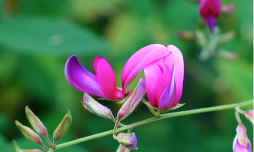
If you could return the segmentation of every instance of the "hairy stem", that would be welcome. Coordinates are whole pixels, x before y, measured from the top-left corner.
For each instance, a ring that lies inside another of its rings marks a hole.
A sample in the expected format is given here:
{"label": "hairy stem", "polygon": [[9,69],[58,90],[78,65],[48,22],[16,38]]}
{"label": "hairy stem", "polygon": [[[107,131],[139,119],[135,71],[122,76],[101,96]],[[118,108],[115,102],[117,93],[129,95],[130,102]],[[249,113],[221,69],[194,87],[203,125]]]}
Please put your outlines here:
{"label": "hairy stem", "polygon": [[[154,117],[137,122],[117,129],[115,133],[119,132],[140,126],[146,124],[160,120],[169,118],[187,115],[210,112],[217,111],[225,110],[229,109],[233,109],[237,106],[242,107],[246,106],[251,105],[253,104],[253,100],[249,100],[249,101],[242,102],[240,103],[230,104],[218,106],[211,107],[205,108],[196,109],[183,111],[170,113],[165,114],[161,114],[160,117]],[[113,134],[113,130],[109,130],[101,133],[99,133],[81,138],[71,141],[57,145],[55,150],[59,149],[73,145],[83,142],[106,136],[111,135]],[[47,152],[53,152],[53,150],[51,149]]]}

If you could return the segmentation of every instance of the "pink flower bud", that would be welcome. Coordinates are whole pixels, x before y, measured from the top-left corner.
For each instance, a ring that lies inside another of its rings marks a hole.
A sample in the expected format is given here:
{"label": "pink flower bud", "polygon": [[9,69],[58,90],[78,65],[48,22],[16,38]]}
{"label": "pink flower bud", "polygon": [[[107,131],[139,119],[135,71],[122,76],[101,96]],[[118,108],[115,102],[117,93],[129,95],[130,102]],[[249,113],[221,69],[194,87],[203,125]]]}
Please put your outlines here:
{"label": "pink flower bud", "polygon": [[249,119],[252,124],[254,124],[254,119],[253,110],[249,110],[245,115],[247,119]]}
{"label": "pink flower bud", "polygon": [[244,125],[238,125],[236,132],[237,130],[237,134],[234,140],[233,147],[233,151],[236,152],[251,152],[251,145],[246,133],[247,130],[246,129]]}
{"label": "pink flower bud", "polygon": [[48,137],[48,133],[46,128],[37,116],[30,110],[28,106],[26,106],[25,110],[27,118],[34,130],[40,135],[45,138]]}
{"label": "pink flower bud", "polygon": [[138,150],[137,149],[137,138],[135,134],[136,133],[119,133],[117,136],[117,141],[121,144],[127,148],[132,149]]}
{"label": "pink flower bud", "polygon": [[139,103],[143,97],[146,91],[146,84],[144,80],[142,79],[141,78],[137,86],[134,90],[133,92],[127,100],[122,106],[118,112],[117,117],[118,120],[120,121],[124,119],[132,113]]}
{"label": "pink flower bud", "polygon": [[15,123],[18,128],[25,137],[29,140],[35,143],[36,144],[43,145],[42,142],[42,141],[39,135],[34,132],[33,130],[23,125],[16,120]]}
{"label": "pink flower bud", "polygon": [[71,124],[72,120],[72,117],[70,111],[68,110],[67,114],[66,114],[58,126],[55,130],[53,134],[54,143],[55,143],[66,133],[68,129]]}
{"label": "pink flower bud", "polygon": [[90,112],[98,116],[105,118],[114,120],[115,119],[110,109],[109,109],[101,104],[95,100],[90,96],[88,94],[84,93],[83,100],[83,102],[82,103],[84,108]]}
{"label": "pink flower bud", "polygon": [[222,3],[221,0],[201,0],[200,5],[199,11],[200,15],[204,18],[207,25],[210,29],[211,33],[214,33],[214,29],[217,23],[217,19],[221,12]]}

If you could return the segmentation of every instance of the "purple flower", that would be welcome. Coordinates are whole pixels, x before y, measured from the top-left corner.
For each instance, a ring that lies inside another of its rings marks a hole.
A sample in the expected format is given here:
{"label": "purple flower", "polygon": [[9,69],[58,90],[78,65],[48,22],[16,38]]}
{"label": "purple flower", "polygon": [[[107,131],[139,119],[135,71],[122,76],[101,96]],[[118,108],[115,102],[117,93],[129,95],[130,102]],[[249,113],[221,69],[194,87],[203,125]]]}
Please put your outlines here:
{"label": "purple flower", "polygon": [[144,72],[146,80],[146,84],[147,92],[148,99],[151,105],[161,111],[167,111],[175,106],[176,106],[180,99],[182,94],[183,85],[184,73],[184,63],[182,54],[180,50],[176,47],[172,45],[168,45],[167,49],[170,54],[170,55],[150,63],[144,67]]}
{"label": "purple flower", "polygon": [[137,149],[137,138],[135,134],[136,133],[119,133],[117,136],[117,141],[124,146],[130,149]]}
{"label": "purple flower", "polygon": [[144,67],[146,65],[156,60],[164,57],[170,54],[164,45],[158,44],[153,44],[145,47],[136,52],[127,62],[124,67],[122,74],[122,90],[116,87],[116,77],[112,68],[106,59],[99,56],[95,58],[93,63],[95,74],[92,73],[87,70],[80,64],[78,60],[75,56],[71,56],[67,61],[65,68],[65,75],[68,82],[76,89],[85,93],[99,97],[105,98],[111,100],[120,100],[126,97],[126,88],[132,80]]}
{"label": "purple flower", "polygon": [[201,0],[200,5],[199,11],[200,15],[204,18],[207,25],[210,29],[211,33],[214,33],[214,29],[217,23],[217,19],[220,14],[221,10],[222,4],[221,0]]}
{"label": "purple flower", "polygon": [[234,137],[233,150],[235,152],[251,152],[251,145],[246,133],[246,129],[244,125],[238,125],[236,132],[237,130],[237,134],[235,138]]}

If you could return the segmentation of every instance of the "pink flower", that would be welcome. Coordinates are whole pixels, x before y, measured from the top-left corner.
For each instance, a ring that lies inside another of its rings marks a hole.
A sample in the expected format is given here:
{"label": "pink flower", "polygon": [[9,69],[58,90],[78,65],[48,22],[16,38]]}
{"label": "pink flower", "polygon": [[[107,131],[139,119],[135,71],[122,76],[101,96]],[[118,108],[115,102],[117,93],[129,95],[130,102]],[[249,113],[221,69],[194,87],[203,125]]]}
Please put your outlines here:
{"label": "pink flower", "polygon": [[247,132],[245,126],[243,125],[238,125],[236,132],[237,130],[237,134],[234,140],[233,147],[233,151],[236,152],[251,152],[251,145],[246,133]]}
{"label": "pink flower", "polygon": [[149,101],[152,106],[157,108],[161,111],[167,111],[175,106],[176,106],[180,99],[182,94],[183,85],[184,73],[184,64],[183,57],[181,52],[178,48],[173,45],[168,45],[167,49],[170,54],[170,55],[150,63],[144,67],[144,72],[146,80],[147,95]]}
{"label": "pink flower", "polygon": [[165,46],[158,44],[153,44],[145,47],[136,52],[127,62],[124,67],[122,74],[122,90],[116,87],[116,77],[114,72],[107,60],[99,56],[95,58],[93,63],[95,74],[92,73],[87,70],[80,64],[78,60],[75,56],[71,56],[67,61],[65,68],[65,75],[68,82],[76,89],[85,93],[99,97],[105,98],[111,100],[118,100],[123,99],[126,95],[126,88],[132,80],[144,67],[146,65],[152,62],[169,55],[169,53]]}
{"label": "pink flower", "polygon": [[214,29],[216,25],[218,16],[220,15],[222,4],[221,0],[201,0],[200,5],[199,11],[200,15],[204,18],[207,25],[210,29],[211,32],[214,33]]}

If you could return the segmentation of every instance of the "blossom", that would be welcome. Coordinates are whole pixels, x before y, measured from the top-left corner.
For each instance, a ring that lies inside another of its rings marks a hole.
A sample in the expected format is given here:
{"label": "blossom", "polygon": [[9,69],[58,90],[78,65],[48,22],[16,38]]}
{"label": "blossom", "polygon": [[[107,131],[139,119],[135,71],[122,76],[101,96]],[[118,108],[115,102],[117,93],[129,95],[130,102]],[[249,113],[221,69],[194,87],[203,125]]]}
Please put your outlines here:
{"label": "blossom", "polygon": [[135,134],[136,133],[119,133],[117,136],[117,141],[122,145],[128,148],[129,149],[137,149],[137,138]]}
{"label": "blossom", "polygon": [[237,134],[235,138],[234,137],[233,150],[235,152],[251,152],[251,145],[246,133],[246,129],[244,125],[238,125],[236,132],[237,130]]}
{"label": "blossom", "polygon": [[184,73],[184,64],[183,57],[181,52],[178,48],[173,45],[168,45],[167,49],[170,54],[170,55],[150,63],[144,67],[144,72],[146,81],[147,95],[149,101],[151,105],[161,111],[167,111],[175,106],[176,106],[180,99],[182,94],[183,83]]}
{"label": "blossom", "polygon": [[211,32],[214,33],[214,29],[216,25],[218,16],[220,15],[221,11],[222,4],[221,0],[201,0],[200,5],[199,11],[200,15],[204,18],[207,25],[210,29]]}
{"label": "blossom", "polygon": [[73,87],[82,92],[99,97],[105,98],[111,100],[118,100],[122,99],[126,97],[126,89],[128,85],[143,68],[149,63],[169,55],[169,53],[165,46],[158,44],[152,44],[138,50],[126,63],[122,72],[122,89],[116,88],[116,77],[113,69],[106,59],[99,56],[95,57],[93,64],[95,75],[87,70],[81,65],[76,56],[71,56],[67,61],[65,67],[65,75],[67,80]]}

